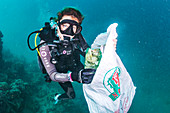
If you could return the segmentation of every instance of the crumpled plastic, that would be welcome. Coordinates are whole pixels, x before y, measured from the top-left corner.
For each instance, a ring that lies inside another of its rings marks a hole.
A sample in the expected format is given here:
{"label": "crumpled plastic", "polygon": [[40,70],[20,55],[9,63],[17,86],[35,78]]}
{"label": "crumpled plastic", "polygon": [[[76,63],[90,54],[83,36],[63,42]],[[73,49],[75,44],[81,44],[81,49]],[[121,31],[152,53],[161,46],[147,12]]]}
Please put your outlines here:
{"label": "crumpled plastic", "polygon": [[[98,66],[92,82],[91,84],[83,84],[83,90],[85,98],[87,102],[90,113],[127,113],[132,103],[133,97],[134,99],[135,91],[136,87],[135,87],[131,78],[129,74],[123,64],[121,60],[115,51],[113,39],[116,39],[118,35],[116,31],[116,27],[119,25],[117,23],[113,23],[108,27],[107,32],[99,34],[96,38],[94,42],[91,46],[91,51],[98,49],[102,52],[102,58],[101,56],[100,62]],[[88,59],[85,59],[85,63],[86,61]],[[86,67],[86,62],[85,65]]]}

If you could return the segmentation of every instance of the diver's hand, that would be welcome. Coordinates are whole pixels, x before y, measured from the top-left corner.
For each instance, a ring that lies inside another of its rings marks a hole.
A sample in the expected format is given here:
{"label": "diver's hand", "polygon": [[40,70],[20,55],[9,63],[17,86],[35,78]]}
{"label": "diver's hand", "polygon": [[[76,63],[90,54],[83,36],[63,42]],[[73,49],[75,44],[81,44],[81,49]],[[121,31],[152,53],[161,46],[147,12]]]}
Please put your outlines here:
{"label": "diver's hand", "polygon": [[79,81],[84,84],[90,84],[92,81],[96,71],[96,69],[82,69],[79,73]]}
{"label": "diver's hand", "polygon": [[90,84],[92,82],[93,78],[94,74],[95,76],[96,69],[83,69],[78,72],[72,72],[71,74],[71,78],[70,76],[71,80],[69,81],[73,82],[71,81],[76,81],[80,83],[86,84]]}

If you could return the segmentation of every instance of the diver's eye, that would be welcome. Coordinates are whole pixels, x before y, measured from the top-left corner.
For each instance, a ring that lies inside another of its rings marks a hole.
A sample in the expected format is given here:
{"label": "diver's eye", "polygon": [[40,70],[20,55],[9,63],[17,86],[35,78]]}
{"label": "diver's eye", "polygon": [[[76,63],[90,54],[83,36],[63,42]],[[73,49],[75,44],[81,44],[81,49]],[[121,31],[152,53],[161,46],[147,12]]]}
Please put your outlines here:
{"label": "diver's eye", "polygon": [[70,25],[71,24],[65,23],[61,25],[61,30],[63,31],[67,29]]}

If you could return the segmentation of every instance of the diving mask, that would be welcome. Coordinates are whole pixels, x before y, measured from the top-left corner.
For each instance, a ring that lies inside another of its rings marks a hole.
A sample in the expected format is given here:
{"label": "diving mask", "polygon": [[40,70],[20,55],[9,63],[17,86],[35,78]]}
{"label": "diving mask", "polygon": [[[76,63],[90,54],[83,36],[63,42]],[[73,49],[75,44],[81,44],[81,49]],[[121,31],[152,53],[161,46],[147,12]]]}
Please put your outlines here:
{"label": "diving mask", "polygon": [[58,25],[61,33],[64,34],[73,36],[80,33],[82,29],[82,26],[81,28],[80,24],[73,20],[66,19],[64,20],[60,21],[62,22],[58,22]]}

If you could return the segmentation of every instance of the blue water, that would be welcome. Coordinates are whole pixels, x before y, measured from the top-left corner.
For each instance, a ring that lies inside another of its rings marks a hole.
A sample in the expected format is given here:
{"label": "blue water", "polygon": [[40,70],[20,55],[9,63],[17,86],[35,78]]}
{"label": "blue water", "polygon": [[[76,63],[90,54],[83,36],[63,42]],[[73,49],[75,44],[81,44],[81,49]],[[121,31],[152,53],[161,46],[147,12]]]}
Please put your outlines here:
{"label": "blue water", "polygon": [[[51,1],[43,0],[1,0],[0,7],[0,29],[4,35],[3,40],[4,51],[9,52],[20,58],[24,58],[29,62],[36,60],[36,52],[32,52],[28,49],[26,41],[28,36],[30,32],[37,30],[44,26],[44,22],[49,21],[50,16],[56,16],[56,13],[62,9],[67,6],[72,6],[78,8],[82,12],[85,17],[82,25],[83,29],[82,33],[85,38],[90,45],[99,33],[105,32],[108,26],[112,23],[117,22],[119,25],[117,29],[118,33],[118,37],[117,52],[131,76],[134,83],[137,88],[135,97],[129,113],[168,113],[170,109],[170,100],[169,96],[170,88],[170,75],[169,71],[170,67],[170,1],[168,0],[98,0],[49,0]],[[80,99],[83,98],[82,91],[78,91],[82,95],[77,97]],[[81,87],[80,87],[75,90],[81,90]],[[78,103],[76,104],[79,106],[82,104]],[[86,105],[86,109],[88,113],[88,110]],[[71,108],[69,108],[70,112],[71,113]]]}

